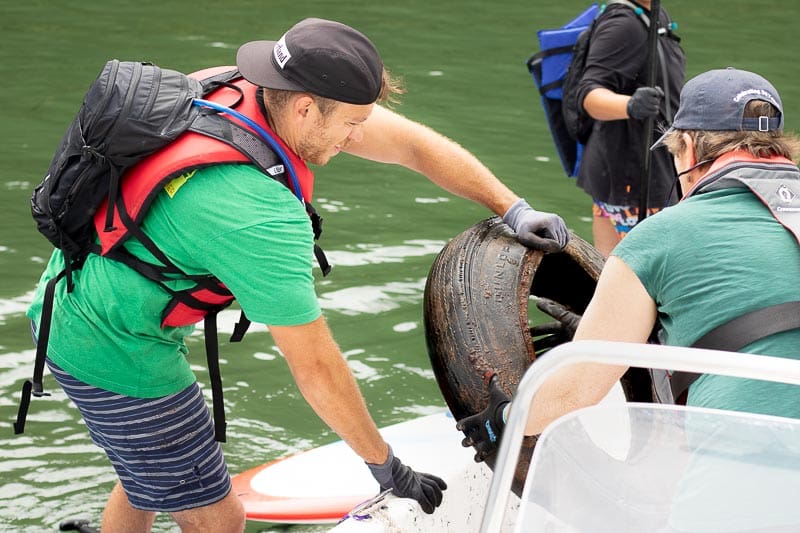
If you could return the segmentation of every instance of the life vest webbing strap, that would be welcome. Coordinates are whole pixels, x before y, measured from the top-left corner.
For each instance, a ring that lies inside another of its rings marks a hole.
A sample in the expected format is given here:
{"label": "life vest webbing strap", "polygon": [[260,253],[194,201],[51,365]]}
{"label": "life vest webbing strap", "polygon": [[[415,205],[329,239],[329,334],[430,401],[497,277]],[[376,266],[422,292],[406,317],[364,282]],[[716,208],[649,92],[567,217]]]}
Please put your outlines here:
{"label": "life vest webbing strap", "polygon": [[161,319],[162,325],[168,322],[170,316],[180,304],[182,304],[192,309],[204,312],[204,317],[209,313],[216,313],[229,306],[233,299],[232,295],[225,301],[217,303],[208,302],[197,299],[191,293],[192,289],[180,291],[174,291],[162,283],[161,287],[173,297],[165,308],[162,313]]}
{"label": "life vest webbing strap", "polygon": [[323,250],[316,244],[314,244],[314,254],[321,269],[323,276],[327,276],[330,272],[332,268],[326,257]]}
{"label": "life vest webbing strap", "polygon": [[204,331],[206,352],[209,377],[212,393],[212,402],[214,425],[215,440],[219,442],[226,442],[226,423],[224,409],[223,392],[220,373],[216,317],[217,317],[217,312],[207,314],[204,320]]}
{"label": "life vest webbing strap", "polygon": [[[708,332],[690,347],[694,348],[711,349],[735,352],[756,341],[774,334],[800,328],[800,301],[791,301],[762,308],[746,313],[720,325]],[[670,384],[675,402],[685,404],[685,394],[689,388],[702,374],[686,372],[675,372],[670,374]]]}
{"label": "life vest webbing strap", "polygon": [[160,268],[164,274],[174,274],[180,276],[186,276],[186,274],[176,266],[167,257],[143,231],[139,225],[131,217],[128,212],[120,194],[117,207],[117,211],[123,223],[130,233],[134,237],[164,266]]}
{"label": "life vest webbing strap", "polygon": [[[165,274],[163,267],[142,260],[132,254],[122,247],[121,249],[113,250],[103,256],[126,265],[144,277],[154,282],[159,284],[169,293],[174,296],[186,291],[174,291],[163,283],[168,281],[185,280],[194,282],[197,287],[208,290],[214,294],[223,295],[230,293],[220,285],[216,277],[205,275],[191,275],[185,274],[178,277],[169,276]],[[192,304],[191,300],[183,303]]]}
{"label": "life vest webbing strap", "polygon": [[230,342],[240,342],[248,329],[251,323],[245,314],[243,310],[240,314],[240,319],[235,325],[232,334],[230,338]]}
{"label": "life vest webbing strap", "polygon": [[[306,210],[311,222],[315,241],[319,239],[322,233],[322,227],[323,219],[310,202],[305,202]],[[314,254],[321,269],[323,276],[327,276],[330,272],[332,268],[322,248],[315,243],[314,246]]]}
{"label": "life vest webbing strap", "polygon": [[691,347],[731,351],[736,351],[760,339],[773,334],[793,329],[800,328],[800,301],[792,301],[757,309],[737,317],[708,332],[694,343]]}
{"label": "life vest webbing strap", "polygon": [[132,255],[123,248],[116,249],[106,253],[105,257],[124,263],[146,278],[159,283],[169,292],[173,295],[177,294],[161,282],[175,279],[190,280],[202,287],[217,293],[221,293],[214,278],[203,275],[188,275],[175,265],[142,230],[129,215],[121,199],[118,203],[118,212],[121,219],[132,236],[138,240],[162,265],[155,265],[146,262]]}

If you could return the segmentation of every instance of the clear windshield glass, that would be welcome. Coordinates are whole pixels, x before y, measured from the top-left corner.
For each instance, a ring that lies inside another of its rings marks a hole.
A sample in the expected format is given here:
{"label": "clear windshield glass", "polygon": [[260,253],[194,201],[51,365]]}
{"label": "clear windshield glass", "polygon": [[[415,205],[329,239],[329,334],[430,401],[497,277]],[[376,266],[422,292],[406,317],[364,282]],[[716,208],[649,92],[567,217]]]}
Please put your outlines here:
{"label": "clear windshield glass", "polygon": [[555,422],[541,436],[535,449],[523,498],[524,503],[517,525],[517,531],[639,532],[730,531],[800,531],[800,420],[667,405],[608,403],[577,411]]}

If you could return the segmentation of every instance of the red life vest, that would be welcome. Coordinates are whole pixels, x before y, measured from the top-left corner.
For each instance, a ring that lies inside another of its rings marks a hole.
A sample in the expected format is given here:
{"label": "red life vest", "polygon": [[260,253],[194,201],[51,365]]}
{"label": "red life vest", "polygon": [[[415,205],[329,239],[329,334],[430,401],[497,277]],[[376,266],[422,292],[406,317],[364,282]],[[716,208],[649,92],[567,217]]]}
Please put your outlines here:
{"label": "red life vest", "polygon": [[[93,217],[100,243],[99,254],[124,262],[146,277],[158,283],[173,296],[162,314],[161,327],[176,327],[190,325],[201,321],[207,314],[221,310],[231,304],[235,298],[218,279],[210,276],[189,276],[175,267],[141,230],[140,225],[151,203],[168,182],[192,170],[215,164],[252,163],[248,156],[232,145],[202,133],[187,131],[167,146],[144,159],[129,170],[120,182],[120,190],[114,212],[113,227],[106,227],[107,201],[102,204]],[[257,97],[258,87],[239,77],[230,83],[240,90],[224,86],[210,94],[206,99],[222,105],[231,106],[264,129],[283,150],[295,172],[303,198],[309,209],[313,188],[313,174],[306,164],[270,129],[260,108]],[[163,265],[155,265],[143,262],[126,251],[122,244],[132,236],[141,242]],[[190,279],[198,283],[194,288],[174,292],[162,282],[168,279]],[[270,150],[275,161],[269,176],[286,184],[283,161]],[[189,75],[200,80],[236,67],[216,67]],[[237,124],[252,132],[250,126],[230,116]]]}

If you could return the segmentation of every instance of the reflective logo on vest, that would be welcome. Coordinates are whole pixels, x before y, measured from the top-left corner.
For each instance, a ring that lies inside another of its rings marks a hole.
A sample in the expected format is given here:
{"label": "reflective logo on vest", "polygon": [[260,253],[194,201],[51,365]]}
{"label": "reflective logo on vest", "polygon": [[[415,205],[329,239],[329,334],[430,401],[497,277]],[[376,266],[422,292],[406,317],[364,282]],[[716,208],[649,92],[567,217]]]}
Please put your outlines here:
{"label": "reflective logo on vest", "polygon": [[284,165],[280,164],[279,164],[277,165],[276,165],[266,169],[268,173],[272,176],[275,176],[284,173]]}
{"label": "reflective logo on vest", "polygon": [[782,184],[777,190],[777,194],[781,201],[787,204],[789,204],[793,201],[796,196],[794,192],[786,185]]}

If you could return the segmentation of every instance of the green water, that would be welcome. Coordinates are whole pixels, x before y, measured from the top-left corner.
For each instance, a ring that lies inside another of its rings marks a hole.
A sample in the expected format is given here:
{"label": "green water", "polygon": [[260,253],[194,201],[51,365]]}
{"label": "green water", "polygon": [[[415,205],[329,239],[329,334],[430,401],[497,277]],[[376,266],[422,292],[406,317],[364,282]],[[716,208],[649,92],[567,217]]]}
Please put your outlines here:
{"label": "green water", "polygon": [[[184,0],[83,2],[59,0],[3,1],[0,10],[0,94],[4,100],[0,136],[0,471],[0,531],[53,531],[64,517],[85,516],[97,523],[114,476],[105,458],[92,446],[75,412],[49,378],[53,397],[33,402],[26,434],[14,438],[12,427],[21,382],[30,374],[33,352],[24,311],[51,247],[32,226],[27,203],[84,91],[108,58],[144,60],[187,72],[211,65],[232,64],[237,45],[247,40],[277,38],[291,23],[310,15],[351,23],[369,35],[382,51],[386,65],[405,79],[408,92],[398,110],[452,137],[478,155],[502,179],[538,208],[559,212],[575,232],[590,239],[589,199],[562,175],[525,62],[536,46],[535,29],[559,26],[588,3],[579,0],[494,2],[467,0],[386,2],[265,1],[189,2]],[[322,244],[335,266],[331,277],[318,281],[318,292],[332,329],[356,375],[379,426],[399,422],[443,405],[425,350],[420,311],[424,281],[436,253],[447,240],[490,213],[445,192],[413,173],[341,156],[317,173],[316,202],[327,222]],[[728,65],[757,71],[770,79],[783,95],[788,129],[797,129],[800,104],[796,35],[800,4],[787,1],[679,0],[662,2],[677,22],[688,58],[688,75]],[[337,439],[303,402],[268,334],[255,332],[238,345],[223,344],[223,374],[230,431],[225,453],[234,473],[290,453]],[[202,381],[206,376],[200,337],[191,338],[192,360]],[[251,522],[249,532],[281,529]],[[168,521],[158,520],[157,531],[173,531]]]}

